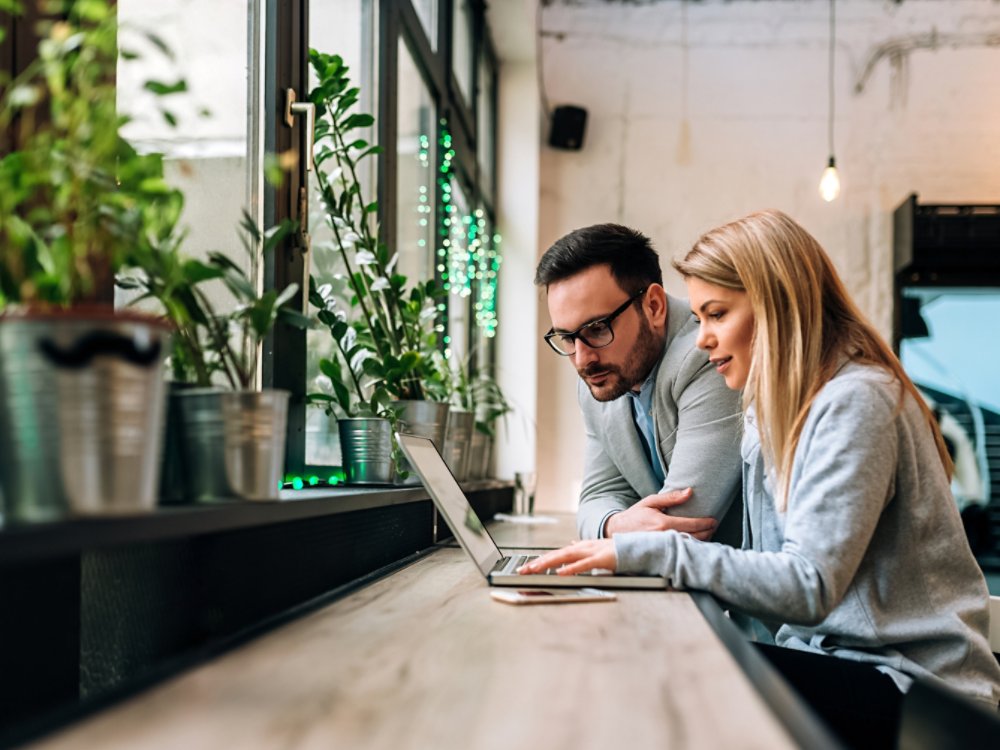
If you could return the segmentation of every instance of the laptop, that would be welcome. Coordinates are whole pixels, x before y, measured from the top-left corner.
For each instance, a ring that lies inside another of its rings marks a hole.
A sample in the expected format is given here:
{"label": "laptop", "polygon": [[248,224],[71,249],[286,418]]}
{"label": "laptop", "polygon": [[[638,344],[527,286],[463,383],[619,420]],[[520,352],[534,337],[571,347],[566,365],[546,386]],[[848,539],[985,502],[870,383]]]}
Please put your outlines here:
{"label": "laptop", "polygon": [[519,575],[516,569],[536,556],[522,555],[504,556],[473,509],[447,465],[430,439],[402,433],[395,433],[398,443],[413,469],[418,474],[439,512],[443,516],[458,542],[488,582],[494,586],[569,588],[589,587],[645,589],[667,589],[666,578],[655,576],[617,575],[609,571],[596,571],[568,576],[558,576],[553,569],[543,574]]}

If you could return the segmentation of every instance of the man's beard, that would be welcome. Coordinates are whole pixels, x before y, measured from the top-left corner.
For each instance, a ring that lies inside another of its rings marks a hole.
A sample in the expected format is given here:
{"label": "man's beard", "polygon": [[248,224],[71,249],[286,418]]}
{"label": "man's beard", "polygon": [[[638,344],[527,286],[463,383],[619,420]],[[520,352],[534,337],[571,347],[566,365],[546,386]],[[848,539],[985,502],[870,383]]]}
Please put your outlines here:
{"label": "man's beard", "polygon": [[[663,352],[663,340],[658,338],[652,330],[646,317],[640,314],[640,327],[635,346],[622,366],[595,363],[577,372],[587,385],[592,395],[597,401],[604,402],[612,401],[619,398],[642,382],[648,375]],[[598,386],[591,385],[585,378],[597,374],[607,374],[606,382]]]}

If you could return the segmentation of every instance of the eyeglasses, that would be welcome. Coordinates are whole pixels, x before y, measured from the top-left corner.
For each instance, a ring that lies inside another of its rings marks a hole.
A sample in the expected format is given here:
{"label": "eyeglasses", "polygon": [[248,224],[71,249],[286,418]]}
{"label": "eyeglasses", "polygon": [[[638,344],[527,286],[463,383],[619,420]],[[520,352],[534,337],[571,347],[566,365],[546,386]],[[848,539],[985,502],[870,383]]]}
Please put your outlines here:
{"label": "eyeglasses", "polygon": [[579,339],[592,349],[602,348],[611,344],[614,340],[612,321],[623,313],[630,305],[644,294],[645,288],[628,299],[620,306],[608,315],[585,324],[573,332],[556,332],[553,328],[543,336],[546,342],[558,355],[569,356],[574,354],[576,350],[576,340]]}

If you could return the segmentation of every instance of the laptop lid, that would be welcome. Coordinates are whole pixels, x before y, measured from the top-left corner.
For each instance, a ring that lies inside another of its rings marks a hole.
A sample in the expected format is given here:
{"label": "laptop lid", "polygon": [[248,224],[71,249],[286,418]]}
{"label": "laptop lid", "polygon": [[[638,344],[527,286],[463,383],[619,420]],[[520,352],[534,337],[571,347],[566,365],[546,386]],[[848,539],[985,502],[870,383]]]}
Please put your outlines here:
{"label": "laptop lid", "polygon": [[397,440],[406,457],[422,479],[424,485],[458,541],[479,568],[486,579],[503,555],[470,504],[447,465],[430,439],[402,433],[396,433]]}
{"label": "laptop lid", "polygon": [[456,538],[490,584],[496,586],[591,587],[597,585],[606,588],[666,589],[666,578],[655,576],[614,575],[609,571],[596,571],[568,576],[545,574],[520,575],[511,570],[495,570],[497,564],[504,557],[469,502],[443,459],[430,439],[402,433],[395,433],[398,443],[425,486],[439,512],[443,515]]}

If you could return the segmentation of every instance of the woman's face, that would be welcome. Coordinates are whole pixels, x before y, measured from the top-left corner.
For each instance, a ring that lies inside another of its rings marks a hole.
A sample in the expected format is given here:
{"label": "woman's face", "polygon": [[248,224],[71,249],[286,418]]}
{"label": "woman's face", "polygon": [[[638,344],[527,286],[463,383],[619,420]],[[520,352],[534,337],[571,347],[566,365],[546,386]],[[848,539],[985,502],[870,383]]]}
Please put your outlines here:
{"label": "woman's face", "polygon": [[700,325],[697,346],[708,352],[710,361],[724,378],[727,386],[734,390],[742,390],[746,384],[750,370],[754,319],[747,293],[711,284],[690,276],[686,281],[691,308]]}

